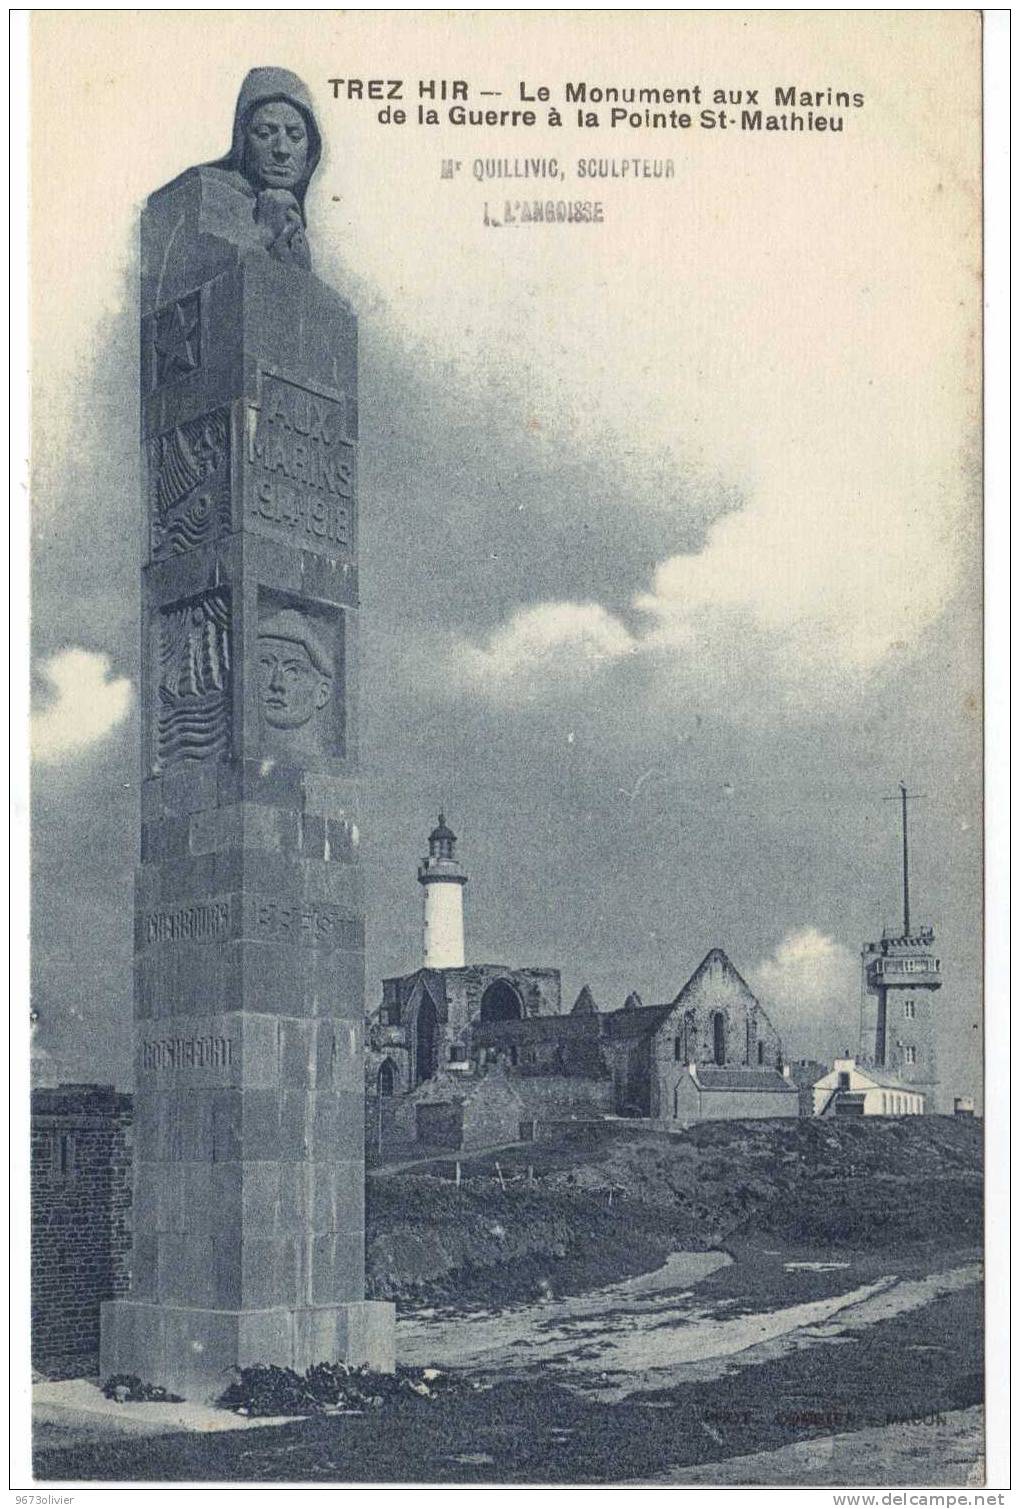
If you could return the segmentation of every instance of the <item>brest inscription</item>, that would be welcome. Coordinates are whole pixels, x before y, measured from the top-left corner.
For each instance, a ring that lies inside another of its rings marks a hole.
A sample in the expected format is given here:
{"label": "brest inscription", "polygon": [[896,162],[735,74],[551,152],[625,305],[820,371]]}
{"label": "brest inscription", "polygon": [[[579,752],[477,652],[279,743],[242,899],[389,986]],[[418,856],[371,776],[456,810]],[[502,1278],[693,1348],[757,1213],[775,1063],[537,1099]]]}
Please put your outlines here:
{"label": "brest inscription", "polygon": [[363,930],[356,920],[344,917],[336,906],[320,903],[288,903],[247,893],[243,899],[243,907],[232,906],[229,898],[197,902],[175,908],[161,908],[141,915],[138,936],[140,946],[183,943],[204,944],[230,937],[245,936],[263,940],[290,942],[313,947],[336,948],[359,948],[363,946]]}
{"label": "brest inscription", "polygon": [[231,663],[228,597],[225,592],[210,592],[184,605],[165,609],[159,616],[158,654],[159,658],[158,708],[156,733],[158,761],[162,766],[180,760],[204,759],[227,751],[230,733],[230,679]]}
{"label": "brest inscription", "polygon": [[352,546],[352,514],[354,494],[354,442],[347,436],[343,404],[312,392],[275,375],[263,373],[260,406],[249,406],[247,417],[247,459],[250,470],[250,513],[283,531],[291,541],[312,549],[350,550]]}
{"label": "brest inscription", "polygon": [[203,545],[229,530],[231,515],[229,451],[229,417],[225,408],[175,427],[171,432],[153,438],[149,445],[152,558],[159,560]]}

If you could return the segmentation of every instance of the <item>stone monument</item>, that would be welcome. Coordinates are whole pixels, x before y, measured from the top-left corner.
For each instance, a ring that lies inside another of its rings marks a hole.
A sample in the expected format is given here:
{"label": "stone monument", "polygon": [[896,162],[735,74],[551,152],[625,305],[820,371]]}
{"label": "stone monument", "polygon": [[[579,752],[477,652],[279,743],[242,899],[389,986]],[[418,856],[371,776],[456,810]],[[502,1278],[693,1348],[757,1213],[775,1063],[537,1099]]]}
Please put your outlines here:
{"label": "stone monument", "polygon": [[356,449],[357,421],[356,319],[346,301],[312,274],[303,200],[322,148],[310,97],[302,82],[283,69],[258,68],[243,82],[229,154],[185,173],[150,197],[141,221],[141,400],[145,522],[142,577],[142,839],[136,889],[134,1238],[130,1295],[102,1307],[101,1372],[132,1372],[195,1399],[216,1397],[236,1366],[271,1362],[298,1370],[327,1359],[394,1367],[393,1309],[364,1299],[363,982],[364,908],[358,862],[356,665],[357,581]]}

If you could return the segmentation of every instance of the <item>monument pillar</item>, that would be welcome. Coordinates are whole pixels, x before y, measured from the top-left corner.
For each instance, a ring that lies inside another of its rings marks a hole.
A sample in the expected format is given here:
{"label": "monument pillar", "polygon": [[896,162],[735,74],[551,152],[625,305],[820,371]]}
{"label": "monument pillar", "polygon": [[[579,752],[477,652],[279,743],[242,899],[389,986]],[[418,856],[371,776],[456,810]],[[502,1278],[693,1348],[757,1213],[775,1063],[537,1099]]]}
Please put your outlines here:
{"label": "monument pillar", "polygon": [[258,69],[244,82],[228,157],[186,173],[151,197],[142,218],[141,383],[144,536],[142,578],[142,832],[135,919],[134,1244],[130,1295],[102,1307],[101,1373],[131,1372],[193,1398],[217,1397],[237,1366],[270,1362],[303,1371],[315,1362],[339,1360],[393,1370],[393,1308],[364,1299],[363,965],[364,905],[358,860],[357,709],[357,331],[349,304],[310,271],[303,194],[318,160],[319,137],[307,91],[284,70]]}

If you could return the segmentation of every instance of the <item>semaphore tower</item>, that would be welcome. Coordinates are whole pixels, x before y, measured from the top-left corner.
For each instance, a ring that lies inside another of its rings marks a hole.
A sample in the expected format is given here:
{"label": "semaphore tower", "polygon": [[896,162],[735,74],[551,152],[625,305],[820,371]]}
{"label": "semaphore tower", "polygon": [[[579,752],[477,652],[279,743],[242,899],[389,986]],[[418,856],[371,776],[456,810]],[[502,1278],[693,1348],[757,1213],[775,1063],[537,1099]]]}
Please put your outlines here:
{"label": "semaphore tower", "polygon": [[926,1111],[933,1112],[938,1082],[936,993],[941,987],[941,961],[937,955],[934,928],[912,924],[910,907],[908,805],[911,795],[902,782],[897,800],[901,803],[903,914],[902,929],[885,929],[879,941],[865,943],[862,949],[862,985],[861,1060],[891,1071],[903,1082],[926,1093]]}

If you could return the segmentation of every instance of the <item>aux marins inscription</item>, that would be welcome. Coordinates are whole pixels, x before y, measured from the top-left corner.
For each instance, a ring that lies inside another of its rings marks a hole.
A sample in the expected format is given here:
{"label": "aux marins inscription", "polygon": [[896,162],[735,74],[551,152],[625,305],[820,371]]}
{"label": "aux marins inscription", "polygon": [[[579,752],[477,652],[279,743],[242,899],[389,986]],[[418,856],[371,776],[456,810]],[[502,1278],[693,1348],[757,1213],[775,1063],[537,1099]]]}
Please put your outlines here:
{"label": "aux marins inscription", "polygon": [[303,388],[278,376],[263,372],[261,403],[249,407],[246,459],[250,473],[250,511],[259,522],[275,526],[288,538],[306,548],[337,554],[352,549],[352,516],[354,492],[354,442],[346,433],[345,406],[336,399]]}

